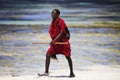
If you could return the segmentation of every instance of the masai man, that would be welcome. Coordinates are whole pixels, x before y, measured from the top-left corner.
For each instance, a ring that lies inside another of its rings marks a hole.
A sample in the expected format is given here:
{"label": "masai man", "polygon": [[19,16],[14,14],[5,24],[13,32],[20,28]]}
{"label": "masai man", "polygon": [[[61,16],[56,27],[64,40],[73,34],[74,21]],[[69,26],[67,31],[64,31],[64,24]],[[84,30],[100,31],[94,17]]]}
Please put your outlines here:
{"label": "masai man", "polygon": [[[57,59],[56,55],[58,54],[62,54],[65,55],[65,56],[68,61],[69,66],[70,70],[70,74],[69,77],[75,77],[73,70],[73,67],[71,57],[71,50],[69,40],[67,36],[65,35],[67,34],[66,30],[65,30],[67,26],[66,25],[64,21],[64,20],[59,17],[60,13],[61,12],[57,9],[54,9],[51,14],[52,18],[52,21],[49,29],[49,33],[52,40],[50,43],[50,46],[46,54],[45,69],[45,74],[40,75],[40,74],[37,75],[42,76],[48,76],[49,74],[49,70],[50,58]],[[67,44],[54,44],[57,42],[67,42]]]}

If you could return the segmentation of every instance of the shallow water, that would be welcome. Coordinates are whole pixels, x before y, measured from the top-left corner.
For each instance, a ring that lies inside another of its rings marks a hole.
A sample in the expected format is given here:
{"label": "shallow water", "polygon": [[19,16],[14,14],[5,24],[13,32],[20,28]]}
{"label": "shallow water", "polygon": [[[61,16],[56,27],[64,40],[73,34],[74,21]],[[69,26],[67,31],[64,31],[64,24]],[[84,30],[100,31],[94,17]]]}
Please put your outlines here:
{"label": "shallow water", "polygon": [[98,21],[119,21],[120,19],[119,15],[120,15],[119,11],[120,9],[119,4],[113,5],[115,4],[109,5],[111,4],[103,5],[104,4],[87,3],[78,2],[76,3],[70,3],[66,4],[66,3],[61,4],[57,3],[56,4],[42,3],[29,3],[29,6],[28,3],[13,3],[15,4],[5,3],[7,4],[3,6],[5,7],[1,7],[0,12],[0,24],[39,24],[48,25],[50,24],[51,16],[51,11],[55,8],[60,9],[61,13],[61,15],[60,16],[65,20],[67,24],[81,24],[92,23]]}
{"label": "shallow water", "polygon": [[[20,26],[16,27],[4,26],[5,27],[1,27],[0,45],[0,75],[25,75],[35,74],[38,72],[44,72],[44,66],[45,58],[45,54],[49,46],[50,45],[44,44],[32,44],[32,42],[48,42],[51,40],[47,31],[48,31],[48,27],[44,26],[37,29],[36,30],[35,26]],[[120,63],[120,36],[119,27],[118,29],[112,28],[69,28],[71,33],[71,40],[70,38],[72,53],[72,57],[75,71],[76,70],[81,70],[80,67],[87,66],[96,65],[94,64],[111,65],[119,65]],[[62,55],[58,55],[58,62],[53,60],[52,59],[50,68],[52,72],[52,69],[65,69],[69,68],[67,64],[66,65],[67,62],[64,56]],[[3,29],[6,28],[5,30]]]}

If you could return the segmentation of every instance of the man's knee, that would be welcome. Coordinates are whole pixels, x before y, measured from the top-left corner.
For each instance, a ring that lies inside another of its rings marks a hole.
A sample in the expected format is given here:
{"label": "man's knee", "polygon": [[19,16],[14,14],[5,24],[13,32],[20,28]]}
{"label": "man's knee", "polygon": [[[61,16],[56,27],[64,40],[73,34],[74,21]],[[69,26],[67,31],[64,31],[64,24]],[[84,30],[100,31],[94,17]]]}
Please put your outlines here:
{"label": "man's knee", "polygon": [[48,58],[50,58],[51,55],[47,53],[46,56]]}

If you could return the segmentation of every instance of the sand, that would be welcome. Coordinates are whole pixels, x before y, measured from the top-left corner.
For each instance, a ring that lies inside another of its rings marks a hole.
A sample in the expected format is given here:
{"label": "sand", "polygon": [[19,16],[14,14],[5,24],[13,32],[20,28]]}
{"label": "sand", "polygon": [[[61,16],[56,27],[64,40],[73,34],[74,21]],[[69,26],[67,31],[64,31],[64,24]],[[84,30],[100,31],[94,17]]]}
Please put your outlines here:
{"label": "sand", "polygon": [[71,78],[69,78],[68,75],[69,71],[65,70],[52,70],[49,76],[50,77],[44,77],[46,76],[40,77],[39,77],[36,75],[26,75],[22,76],[24,75],[18,76],[10,76],[12,75],[6,76],[0,76],[0,80],[120,80],[120,65],[105,66],[101,65],[93,65],[95,66],[87,67],[81,67],[81,68],[80,70],[76,70],[74,71],[76,76],[77,77]]}

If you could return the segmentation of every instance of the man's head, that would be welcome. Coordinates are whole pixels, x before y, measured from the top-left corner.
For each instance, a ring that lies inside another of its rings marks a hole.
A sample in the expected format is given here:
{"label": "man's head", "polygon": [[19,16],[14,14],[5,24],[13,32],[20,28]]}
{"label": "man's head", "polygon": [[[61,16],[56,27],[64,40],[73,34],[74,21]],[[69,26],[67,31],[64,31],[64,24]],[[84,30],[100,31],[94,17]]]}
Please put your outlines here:
{"label": "man's head", "polygon": [[57,9],[54,9],[51,14],[53,20],[54,20],[59,17],[60,13],[61,12]]}

